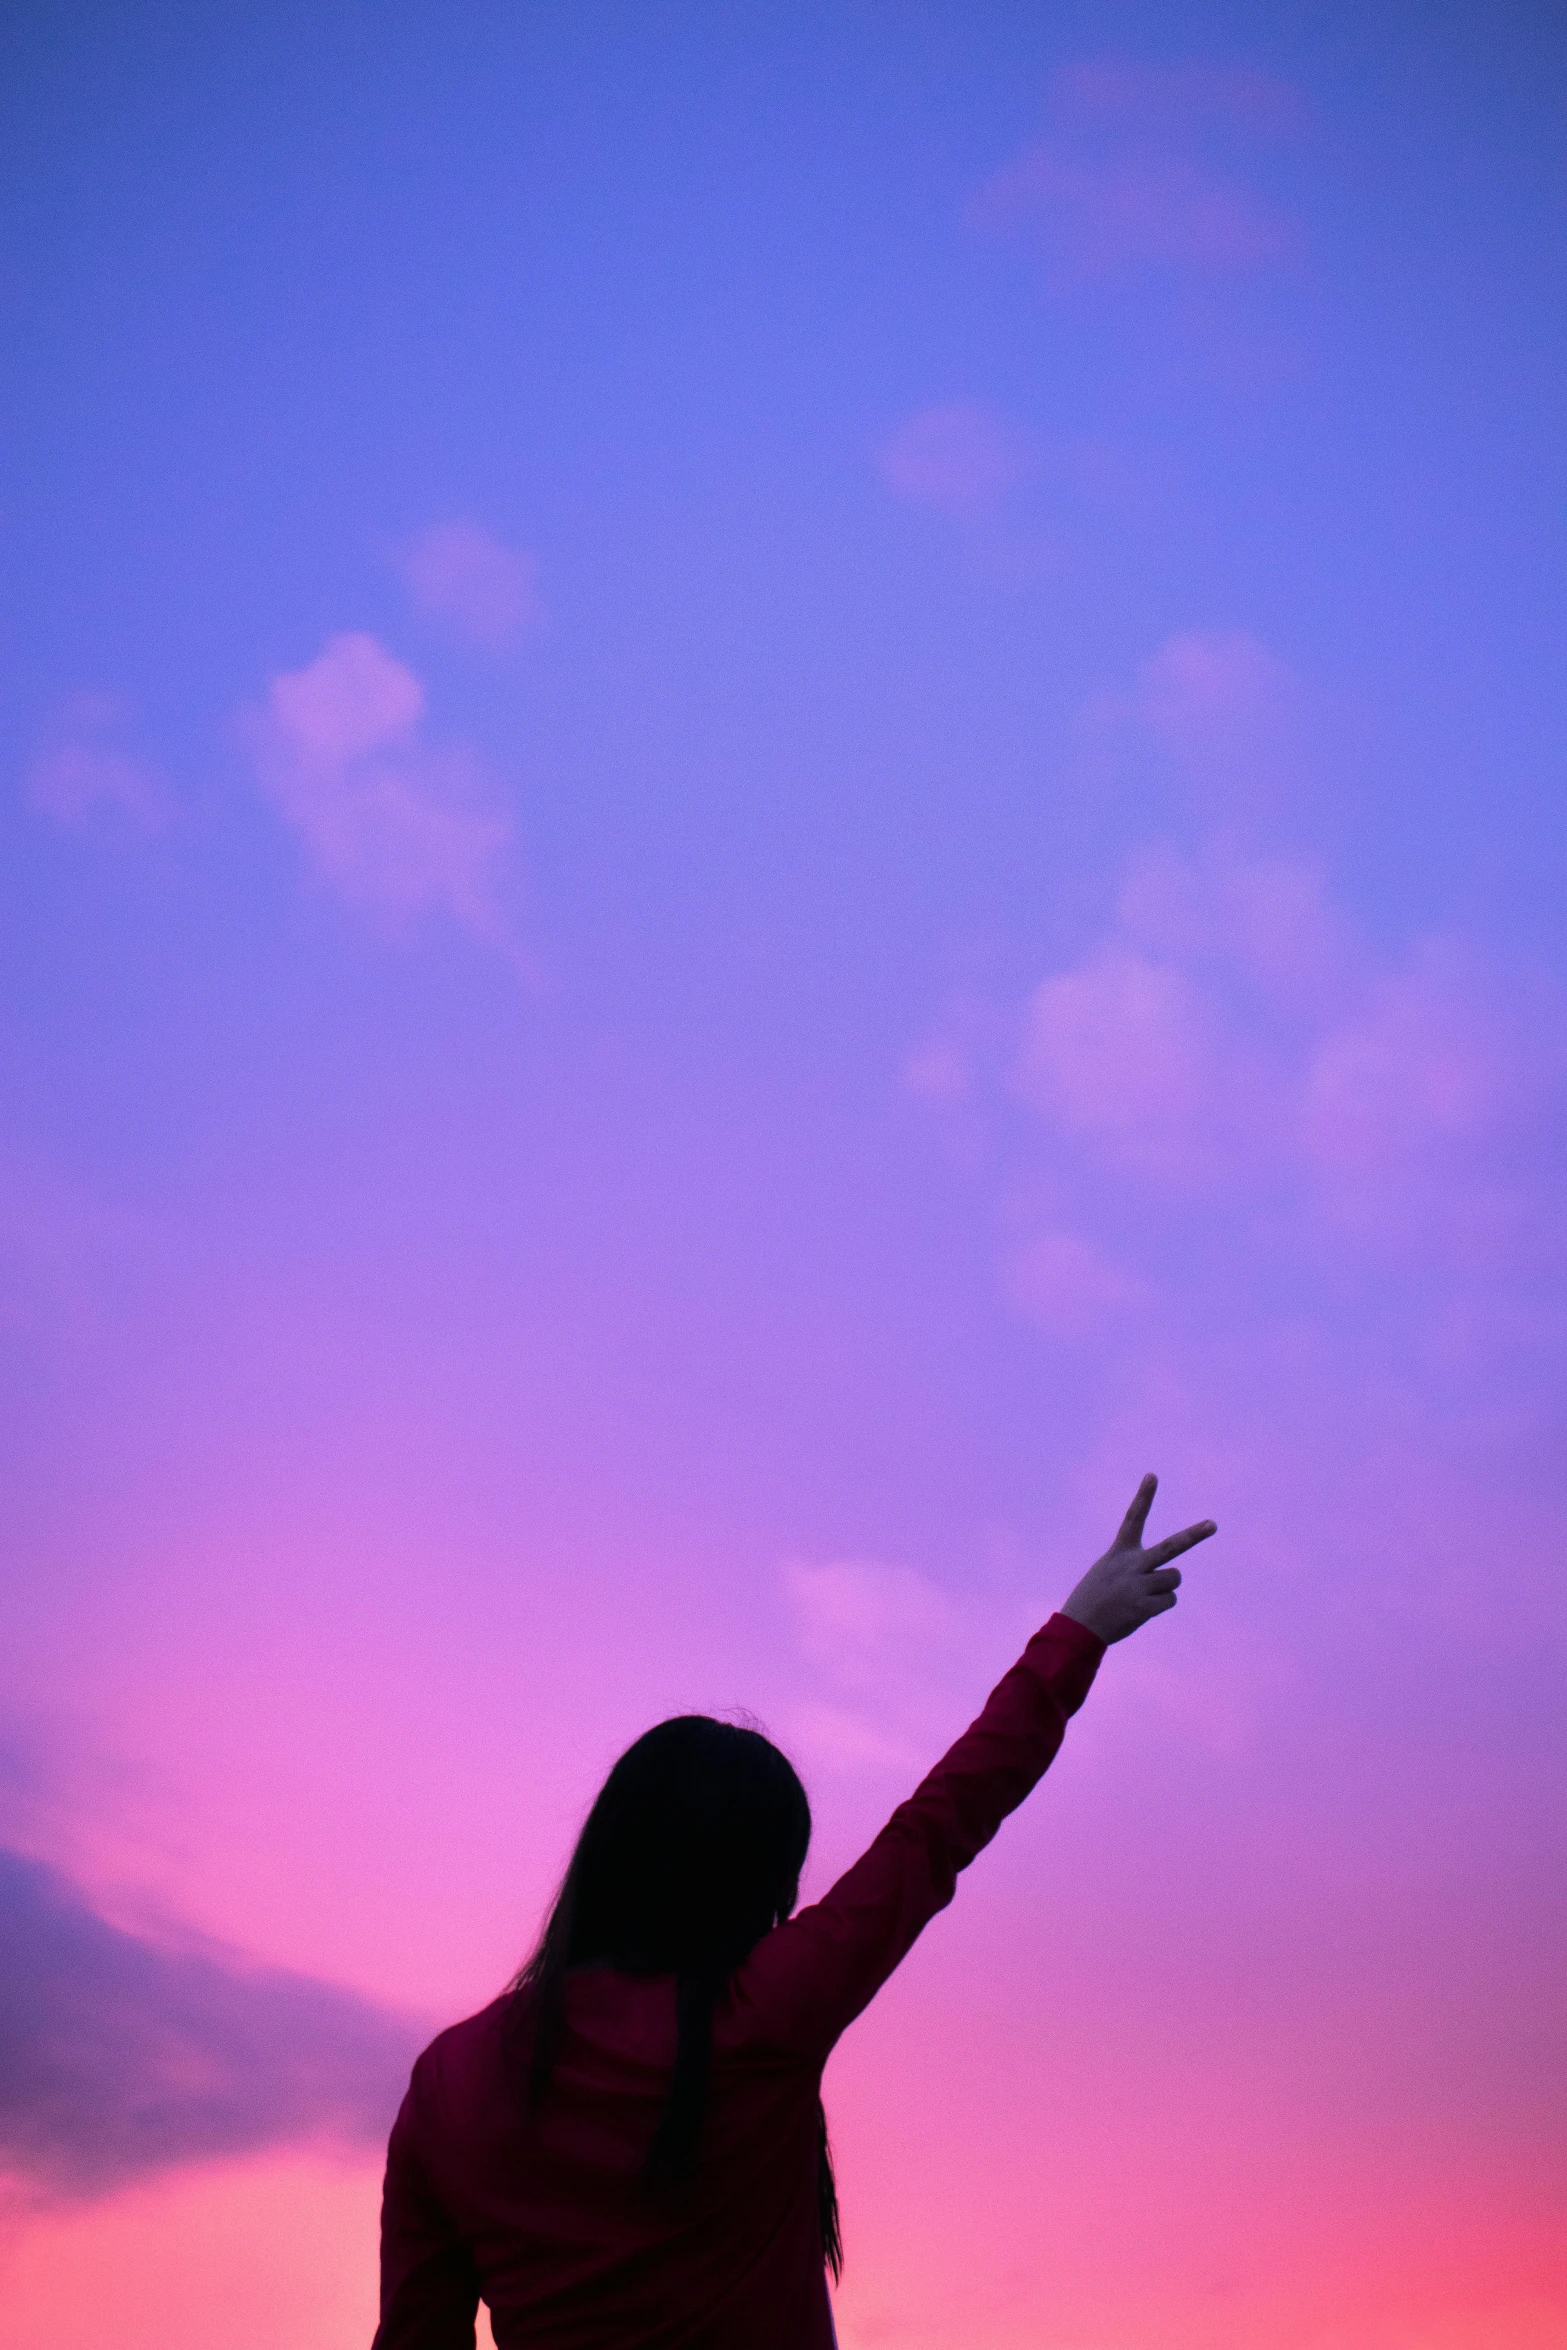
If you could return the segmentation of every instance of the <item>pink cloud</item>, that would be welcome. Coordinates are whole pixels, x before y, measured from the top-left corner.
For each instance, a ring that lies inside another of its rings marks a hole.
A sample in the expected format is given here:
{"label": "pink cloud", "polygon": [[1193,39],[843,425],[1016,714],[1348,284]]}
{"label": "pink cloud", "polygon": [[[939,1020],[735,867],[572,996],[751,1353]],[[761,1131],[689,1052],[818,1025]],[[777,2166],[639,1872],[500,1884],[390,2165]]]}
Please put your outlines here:
{"label": "pink cloud", "polygon": [[1304,128],[1309,113],[1300,89],[1261,70],[1243,65],[1196,61],[1166,67],[1126,56],[1085,60],[1056,69],[1049,82],[1052,111],[1068,121],[1187,129],[1219,124],[1262,141],[1290,135]]}
{"label": "pink cloud", "polygon": [[788,1709],[788,1728],[808,1758],[828,1770],[847,1773],[895,1768],[915,1775],[929,1763],[944,1689],[954,1658],[968,1664],[976,1636],[993,1630],[984,1605],[967,1592],[961,1609],[931,1580],[909,1567],[867,1558],[793,1563],[784,1569],[784,1590],[812,1685]]}
{"label": "pink cloud", "polygon": [[1068,1232],[1051,1232],[1038,1235],[1017,1251],[1009,1267],[1008,1292],[1017,1310],[1056,1337],[1072,1339],[1094,1336],[1109,1323],[1146,1305],[1149,1294],[1145,1285],[1113,1262],[1095,1244]]}
{"label": "pink cloud", "polygon": [[977,403],[959,402],[938,406],[911,417],[896,429],[878,451],[877,464],[886,485],[900,498],[932,507],[958,519],[968,519],[995,505],[1007,492],[1022,483],[1035,470],[1035,452],[1027,438],[1001,415]]}
{"label": "pink cloud", "polygon": [[1085,706],[1081,720],[1086,744],[1119,756],[1142,746],[1168,765],[1195,806],[1211,820],[1254,820],[1297,784],[1302,753],[1304,697],[1294,670],[1247,631],[1211,627],[1175,632],[1138,666],[1131,687],[1100,693]]}
{"label": "pink cloud", "polygon": [[[1081,1334],[1147,1300],[1079,1219],[1087,1202],[1070,1184],[1112,1174],[1189,1212],[1200,1197],[1244,1211],[1313,1277],[1347,1253],[1420,1275],[1423,1359],[1461,1365],[1558,1342],[1563,1317],[1550,1289],[1567,1263],[1558,1192],[1567,1152],[1567,994],[1556,980],[1434,937],[1394,961],[1355,934],[1314,859],[1252,852],[1228,826],[1191,851],[1151,843],[1128,861],[1106,932],[1077,962],[1042,977],[1015,1013],[1007,1047],[978,1050],[975,1018],[938,1027],[911,1071],[911,1086],[934,1107],[988,1132],[987,1162],[1007,1146],[999,1106],[1009,1091],[1048,1138],[1046,1158],[1033,1146],[1007,1177],[1015,1197],[1049,1183],[1042,1238],[1008,1253],[1002,1277],[1011,1302],[1063,1336]],[[1287,758],[1296,681],[1262,646],[1239,632],[1186,632],[1162,645],[1118,702],[1119,715],[1205,773],[1262,738]]]}
{"label": "pink cloud", "polygon": [[[1426,1268],[1435,1312],[1441,1284],[1529,1280],[1567,1261],[1556,1201],[1567,1144],[1567,999],[1551,981],[1518,976],[1441,941],[1425,941],[1403,965],[1377,969],[1331,908],[1314,871],[1285,860],[1249,865],[1216,848],[1195,862],[1145,852],[1122,888],[1117,926],[1081,964],[1041,980],[1023,1008],[1014,1089],[1047,1128],[1091,1166],[1126,1173],[1156,1189],[1290,1199],[1296,1247],[1314,1254],[1326,1235]],[[1033,1278],[1048,1322],[1054,1283],[1064,1323],[1094,1304],[1090,1264],[1053,1244],[1030,1274],[1011,1268],[1009,1292]],[[1481,1313],[1472,1299],[1452,1325],[1457,1332],[1554,1330],[1553,1317],[1504,1299]]]}
{"label": "pink cloud", "polygon": [[244,726],[261,785],[302,841],[319,874],[350,898],[398,919],[438,909],[494,941],[500,929],[493,895],[497,862],[511,841],[512,826],[477,758],[464,748],[431,746],[420,733],[426,700],[419,680],[366,633],[333,636],[313,664],[273,679],[264,711],[249,714]]}
{"label": "pink cloud", "polygon": [[786,1567],[784,1581],[805,1655],[842,1687],[876,1682],[895,1655],[949,1640],[958,1626],[957,1610],[937,1586],[911,1568],[872,1560],[850,1559],[812,1564],[795,1560]]}
{"label": "pink cloud", "polygon": [[1016,1049],[1016,1017],[965,984],[945,1005],[927,1033],[909,1054],[902,1069],[903,1092],[936,1121],[942,1148],[954,1165],[973,1170],[990,1158],[996,1137],[997,1071],[1010,1065]]}
{"label": "pink cloud", "polygon": [[1117,923],[1122,936],[1144,951],[1179,955],[1185,961],[1224,964],[1288,1004],[1319,1001],[1344,983],[1354,957],[1344,924],[1327,898],[1323,873],[1314,861],[1294,857],[1252,858],[1239,856],[1228,842],[1219,842],[1188,858],[1164,846],[1147,848],[1133,857],[1117,895]]}
{"label": "pink cloud", "polygon": [[1300,1086],[1300,1143],[1317,1176],[1321,1208],[1330,1220],[1386,1247],[1432,1249],[1477,1272],[1531,1271],[1563,1257],[1556,1198],[1567,1135],[1567,1004],[1554,984],[1509,982],[1448,944],[1428,940],[1403,969],[1377,975],[1354,1012],[1315,1040]]}
{"label": "pink cloud", "polygon": [[157,766],[125,749],[120,740],[131,719],[130,705],[116,695],[87,692],[72,696],[52,717],[42,732],[27,777],[29,795],[38,810],[66,825],[81,826],[104,814],[129,820],[140,829],[165,824],[171,812],[167,783]]}
{"label": "pink cloud", "polygon": [[1287,1182],[1322,1222],[1381,1250],[1421,1253],[1453,1274],[1522,1268],[1557,1258],[1551,1172],[1567,1143],[1567,1003],[1543,979],[1527,986],[1440,942],[1426,941],[1402,967],[1374,970],[1325,901],[1317,875],[1286,860],[1249,866],[1212,851],[1205,865],[1148,853],[1133,864],[1110,937],[1079,965],[1041,980],[1025,1006],[1014,1078],[1018,1093],[1049,1128],[1095,1163],[1178,1189]]}
{"label": "pink cloud", "polygon": [[1265,1070],[1228,1029],[1217,994],[1173,961],[1159,961],[1114,940],[1077,969],[1053,975],[1036,986],[1026,1008],[1017,1072],[1018,1091],[1045,1120],[1107,1164],[1181,1184],[1208,1180],[1243,1167],[1269,1096]]}
{"label": "pink cloud", "polygon": [[1345,1169],[1380,1167],[1437,1145],[1460,1143],[1493,1126],[1508,1106],[1505,1045],[1475,1005],[1455,993],[1429,949],[1412,968],[1377,979],[1360,1014],[1324,1038],[1314,1052],[1307,1084],[1307,1136],[1311,1148],[1322,1164]]}
{"label": "pink cloud", "polygon": [[273,717],[298,758],[312,767],[338,768],[409,733],[425,713],[425,694],[418,680],[365,633],[347,633],[334,637],[314,664],[299,672],[281,674],[273,681],[270,698]]}
{"label": "pink cloud", "polygon": [[1216,133],[1264,142],[1301,127],[1305,112],[1297,92],[1272,77],[1244,66],[1197,63],[1170,67],[1116,58],[1087,60],[1057,70],[1048,86],[1053,128],[1013,164],[994,175],[971,200],[970,217],[982,229],[1024,232],[1036,238],[1058,277],[1075,285],[1149,269],[1219,279],[1249,274],[1279,261],[1294,251],[1298,238],[1291,223],[1209,153]]}
{"label": "pink cloud", "polygon": [[1295,696],[1292,673],[1254,637],[1242,630],[1189,630],[1171,635],[1140,667],[1132,707],[1143,722],[1176,749],[1191,757],[1271,723],[1287,710]]}
{"label": "pink cloud", "polygon": [[1023,1059],[1024,1076],[1032,1092],[1069,1131],[1115,1134],[1140,1132],[1148,1118],[1183,1121],[1202,1106],[1210,1087],[1211,1017],[1202,994],[1182,970],[1114,947],[1081,968],[1042,981],[1031,1000]]}
{"label": "pink cloud", "polygon": [[1105,278],[1135,269],[1160,268],[1219,276],[1250,271],[1289,254],[1295,241],[1291,225],[1243,188],[1195,156],[1139,150],[1096,159],[1073,154],[1060,142],[1044,141],[986,183],[973,200],[972,216],[978,226],[997,230],[1026,229],[1039,236],[1047,256],[1066,279],[1079,282]]}
{"label": "pink cloud", "polygon": [[536,562],[530,554],[506,546],[479,524],[456,522],[428,527],[405,544],[396,561],[413,603],[421,610],[448,621],[482,645],[499,646],[543,619]]}

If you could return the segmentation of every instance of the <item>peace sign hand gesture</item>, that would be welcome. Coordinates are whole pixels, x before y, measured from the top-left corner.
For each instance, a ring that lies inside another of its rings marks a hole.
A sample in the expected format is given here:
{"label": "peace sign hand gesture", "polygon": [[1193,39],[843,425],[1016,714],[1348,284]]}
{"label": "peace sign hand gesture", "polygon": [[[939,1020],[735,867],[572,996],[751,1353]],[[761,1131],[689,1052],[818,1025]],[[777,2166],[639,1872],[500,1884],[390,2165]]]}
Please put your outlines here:
{"label": "peace sign hand gesture", "polygon": [[1144,1477],[1111,1547],[1082,1577],[1061,1610],[1108,1644],[1123,1639],[1151,1618],[1174,1607],[1182,1573],[1169,1562],[1216,1532],[1216,1522],[1204,1519],[1146,1549],[1141,1538],[1159,1480],[1151,1474]]}

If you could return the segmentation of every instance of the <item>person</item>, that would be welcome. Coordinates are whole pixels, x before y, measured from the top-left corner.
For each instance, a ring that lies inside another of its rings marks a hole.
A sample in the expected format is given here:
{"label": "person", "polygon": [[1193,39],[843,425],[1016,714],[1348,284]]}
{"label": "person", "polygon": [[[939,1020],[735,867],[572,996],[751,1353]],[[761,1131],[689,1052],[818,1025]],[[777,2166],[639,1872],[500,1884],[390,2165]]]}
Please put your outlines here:
{"label": "person", "polygon": [[835,2339],[825,2272],[841,2265],[837,2199],[819,2086],[828,2053],[954,1892],[957,1877],[1044,1774],[1108,1647],[1176,1604],[1177,1557],[1217,1529],[1205,1520],[1146,1548],[1142,1539],[1157,1480],[1144,1478],[1116,1537],[994,1690],[981,1714],[824,1899],[794,1913],[811,1824],[805,1793],[788,1760],[758,1732],[695,1715],[650,1730],[619,1759],[591,1809],[535,1954],[502,1998],[439,2036],[417,2061],[389,2142],[382,2212],[380,2322],[373,2350],[473,2350],[478,2300],[486,2301],[498,2350],[830,2350]]}

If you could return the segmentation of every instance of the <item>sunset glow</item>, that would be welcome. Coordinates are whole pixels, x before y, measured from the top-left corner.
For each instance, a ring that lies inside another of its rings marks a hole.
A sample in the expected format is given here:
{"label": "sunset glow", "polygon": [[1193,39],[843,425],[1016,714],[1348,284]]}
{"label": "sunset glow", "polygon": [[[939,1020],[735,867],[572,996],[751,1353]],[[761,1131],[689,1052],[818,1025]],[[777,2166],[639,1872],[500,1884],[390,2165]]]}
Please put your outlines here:
{"label": "sunset glow", "polygon": [[515,1970],[609,1761],[668,1712],[745,1709],[797,1759],[817,1816],[807,1898],[856,1854],[1106,1542],[1144,1470],[1161,1473],[1154,1533],[1212,1514],[1175,1613],[1111,1652],[1055,1766],[832,2060],[825,2081],[844,2215],[842,2350],[1560,2350],[1567,2337],[1563,1435],[1567,1316],[1565,21],[1546,7],[672,6],[24,5],[2,36],[7,245],[0,1205],[6,1637],[0,1648],[0,2350],[369,2350],[381,2150],[414,2051]]}

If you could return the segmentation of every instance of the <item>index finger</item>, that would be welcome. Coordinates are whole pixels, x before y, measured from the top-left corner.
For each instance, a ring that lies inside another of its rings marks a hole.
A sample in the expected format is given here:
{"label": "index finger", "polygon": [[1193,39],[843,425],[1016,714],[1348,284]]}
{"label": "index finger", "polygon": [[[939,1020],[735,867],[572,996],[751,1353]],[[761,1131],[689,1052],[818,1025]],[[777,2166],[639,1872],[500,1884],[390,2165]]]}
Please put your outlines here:
{"label": "index finger", "polygon": [[1212,1536],[1217,1530],[1215,1521],[1207,1520],[1198,1522],[1163,1540],[1146,1552],[1143,1563],[1145,1568],[1159,1567]]}
{"label": "index finger", "polygon": [[1120,1527],[1113,1548],[1139,1547],[1151,1504],[1157,1490],[1158,1480],[1156,1474],[1148,1473],[1141,1481]]}

